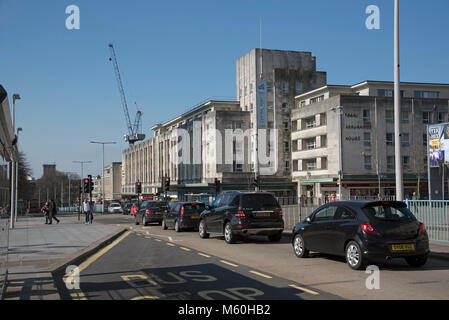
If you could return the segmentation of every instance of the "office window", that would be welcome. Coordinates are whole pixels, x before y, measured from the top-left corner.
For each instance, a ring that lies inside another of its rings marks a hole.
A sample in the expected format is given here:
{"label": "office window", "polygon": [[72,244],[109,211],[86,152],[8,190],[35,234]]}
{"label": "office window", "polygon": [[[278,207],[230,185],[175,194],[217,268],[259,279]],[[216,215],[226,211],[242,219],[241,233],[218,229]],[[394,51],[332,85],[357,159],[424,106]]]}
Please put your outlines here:
{"label": "office window", "polygon": [[273,129],[274,127],[274,123],[272,121],[268,121],[267,125],[269,129]]}
{"label": "office window", "polygon": [[438,123],[442,123],[445,122],[444,120],[445,116],[444,118],[444,114],[443,112],[439,112],[438,115]]}
{"label": "office window", "polygon": [[364,134],[364,138],[363,142],[364,146],[369,147],[371,146],[371,133],[369,132],[365,132]]}
{"label": "office window", "polygon": [[290,107],[288,103],[283,103],[282,106],[282,112],[287,113],[290,111]]}
{"label": "office window", "polygon": [[371,170],[372,168],[372,157],[369,155],[365,155],[364,158],[364,165],[365,169]]}
{"label": "office window", "polygon": [[241,164],[239,164],[235,161],[233,161],[233,171],[236,172],[242,172],[243,170],[243,165]]}
{"label": "office window", "polygon": [[425,124],[429,124],[430,122],[431,116],[431,112],[423,112],[423,123]]}
{"label": "office window", "polygon": [[273,82],[267,82],[267,92],[272,92],[273,90]]}
{"label": "office window", "polygon": [[300,103],[300,107],[304,107],[306,105],[306,101],[304,100],[303,99]]}
{"label": "office window", "polygon": [[423,146],[426,146],[427,148],[427,144],[428,140],[427,142],[428,137],[427,139],[427,134],[423,134]]}
{"label": "office window", "polygon": [[363,123],[366,124],[370,124],[371,122],[371,117],[370,110],[363,110]]}
{"label": "office window", "polygon": [[401,123],[409,123],[409,112],[407,111],[401,111]]}
{"label": "office window", "polygon": [[308,159],[310,160],[305,160],[305,166],[306,170],[315,170],[317,168],[316,165],[316,159]]}
{"label": "office window", "polygon": [[314,117],[309,118],[305,119],[305,122],[306,128],[312,128],[316,126],[316,118]]}
{"label": "office window", "polygon": [[394,170],[395,168],[395,157],[393,156],[387,156],[387,169]]}
{"label": "office window", "polygon": [[414,91],[414,97],[417,98],[432,98],[436,99],[439,98],[439,92],[433,91]]}
{"label": "office window", "polygon": [[407,133],[403,133],[401,136],[401,145],[405,147],[408,147],[410,144],[409,138],[409,134]]}
{"label": "office window", "polygon": [[296,95],[302,94],[303,92],[303,86],[302,82],[297,80],[296,83]]}
{"label": "office window", "polygon": [[393,90],[383,89],[379,89],[378,92],[378,96],[385,97],[392,97],[394,96],[394,92]]}
{"label": "office window", "polygon": [[283,128],[285,132],[288,132],[290,128],[289,127],[289,122],[287,121],[285,122],[283,122]]}
{"label": "office window", "polygon": [[267,110],[271,110],[269,111],[273,110],[273,105],[274,104],[271,103],[267,104]]}
{"label": "office window", "polygon": [[284,142],[284,152],[290,152],[290,142],[286,141],[288,142]]}
{"label": "office window", "polygon": [[281,85],[281,89],[283,94],[288,94],[288,82],[286,81],[282,81]]}
{"label": "office window", "polygon": [[305,145],[307,150],[315,149],[316,147],[316,138],[312,138],[310,139],[306,139],[305,141]]}
{"label": "office window", "polygon": [[386,145],[389,146],[394,146],[394,134],[392,133],[387,133],[386,136]]}
{"label": "office window", "polygon": [[386,123],[394,123],[394,110],[387,110],[386,109],[385,114]]}
{"label": "office window", "polygon": [[322,157],[321,160],[321,169],[327,169],[327,157]]}
{"label": "office window", "polygon": [[410,163],[410,157],[408,156],[403,156],[403,160],[402,162],[403,168],[408,168],[408,167]]}
{"label": "office window", "polygon": [[314,98],[312,98],[310,100],[311,105],[312,103],[316,103],[324,100],[324,95],[319,96]]}
{"label": "office window", "polygon": [[290,162],[288,159],[285,163],[285,169],[286,171],[290,171]]}

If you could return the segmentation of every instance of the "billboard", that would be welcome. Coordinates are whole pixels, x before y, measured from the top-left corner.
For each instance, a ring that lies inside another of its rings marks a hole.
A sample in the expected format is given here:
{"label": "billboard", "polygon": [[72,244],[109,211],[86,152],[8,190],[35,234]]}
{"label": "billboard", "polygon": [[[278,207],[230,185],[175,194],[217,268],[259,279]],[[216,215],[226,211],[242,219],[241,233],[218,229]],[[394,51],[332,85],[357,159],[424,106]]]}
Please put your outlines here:
{"label": "billboard", "polygon": [[440,167],[443,163],[449,166],[449,123],[445,124],[431,125],[428,127],[429,145],[429,167],[432,168]]}

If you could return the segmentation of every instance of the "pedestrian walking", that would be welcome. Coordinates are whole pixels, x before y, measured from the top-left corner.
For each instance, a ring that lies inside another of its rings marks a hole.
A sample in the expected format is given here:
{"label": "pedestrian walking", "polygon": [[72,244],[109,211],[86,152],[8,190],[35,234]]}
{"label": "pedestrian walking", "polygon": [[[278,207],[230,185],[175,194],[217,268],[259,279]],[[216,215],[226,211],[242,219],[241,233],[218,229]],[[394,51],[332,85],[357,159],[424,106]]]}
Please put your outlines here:
{"label": "pedestrian walking", "polygon": [[90,223],[91,217],[91,208],[90,204],[86,198],[83,203],[83,211],[85,215],[85,223],[86,225]]}
{"label": "pedestrian walking", "polygon": [[57,223],[58,225],[60,222],[60,220],[56,217],[57,213],[57,206],[54,200],[53,199],[51,200],[52,204],[52,219],[54,219]]}
{"label": "pedestrian walking", "polygon": [[47,201],[41,209],[41,212],[43,212],[45,217],[45,222],[46,220],[45,224],[49,224],[49,202]]}

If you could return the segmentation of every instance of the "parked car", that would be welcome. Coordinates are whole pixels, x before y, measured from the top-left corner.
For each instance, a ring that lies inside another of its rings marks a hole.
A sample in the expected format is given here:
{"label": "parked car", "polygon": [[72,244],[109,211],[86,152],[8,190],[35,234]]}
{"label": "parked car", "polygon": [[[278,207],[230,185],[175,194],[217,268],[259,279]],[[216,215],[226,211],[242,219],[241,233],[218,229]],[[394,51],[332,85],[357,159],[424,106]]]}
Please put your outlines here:
{"label": "parked car", "polygon": [[237,236],[258,235],[267,235],[271,242],[275,242],[280,241],[284,227],[283,214],[282,210],[278,202],[272,194],[263,192],[254,193],[233,191],[221,193],[211,207],[207,207],[200,217],[199,232],[200,238],[208,238],[210,233],[214,233],[224,235],[225,241],[230,244],[235,243]]}
{"label": "parked car", "polygon": [[111,213],[123,213],[123,210],[120,203],[113,202],[115,203],[111,203],[108,208],[108,212]]}
{"label": "parked car", "polygon": [[168,206],[167,212],[164,214],[162,222],[162,227],[165,231],[169,228],[174,228],[175,232],[180,232],[184,229],[198,229],[199,225],[200,218],[200,214],[205,210],[205,204],[200,202],[170,202]]}
{"label": "parked car", "polygon": [[131,209],[133,205],[132,203],[126,203],[124,207],[123,213],[129,215],[131,213]]}
{"label": "parked car", "polygon": [[303,258],[307,257],[310,251],[314,251],[346,257],[347,264],[353,269],[357,270],[365,268],[370,262],[379,261],[384,261],[394,258],[404,258],[410,266],[421,267],[426,263],[429,251],[429,240],[424,224],[419,222],[403,202],[387,201],[345,201],[326,204],[317,209],[303,221],[297,224],[293,230],[292,244],[297,257]]}
{"label": "parked car", "polygon": [[149,223],[156,222],[162,225],[163,216],[167,208],[167,201],[144,201],[136,213],[135,218],[135,224],[137,225],[141,223],[145,226]]}

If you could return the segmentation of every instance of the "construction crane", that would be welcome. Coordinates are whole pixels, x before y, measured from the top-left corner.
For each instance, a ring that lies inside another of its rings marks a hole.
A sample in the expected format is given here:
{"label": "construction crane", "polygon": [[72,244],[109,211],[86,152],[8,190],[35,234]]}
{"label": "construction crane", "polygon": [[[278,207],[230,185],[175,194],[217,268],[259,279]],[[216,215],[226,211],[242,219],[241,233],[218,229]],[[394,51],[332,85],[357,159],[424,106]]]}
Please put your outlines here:
{"label": "construction crane", "polygon": [[114,70],[118,85],[124,111],[126,123],[128,128],[128,133],[124,137],[125,141],[132,145],[137,142],[145,139],[145,134],[138,133],[141,132],[141,121],[142,113],[139,109],[136,102],[135,103],[137,110],[133,125],[131,122],[124,90],[116,56],[113,44],[109,44],[111,56],[109,60],[113,62]]}

